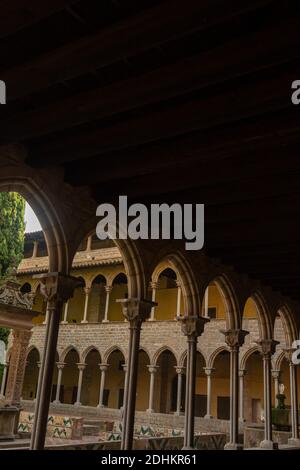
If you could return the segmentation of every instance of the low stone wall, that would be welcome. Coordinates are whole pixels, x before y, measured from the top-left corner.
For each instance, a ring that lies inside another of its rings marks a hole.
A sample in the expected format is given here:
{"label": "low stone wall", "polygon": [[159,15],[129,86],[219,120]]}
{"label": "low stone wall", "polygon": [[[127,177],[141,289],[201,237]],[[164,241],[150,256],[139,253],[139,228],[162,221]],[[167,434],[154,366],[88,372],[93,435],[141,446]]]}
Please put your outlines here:
{"label": "low stone wall", "polygon": [[[74,415],[82,417],[116,421],[120,420],[120,410],[116,409],[91,407],[85,406],[76,406],[64,404],[50,404],[50,413],[70,416]],[[135,415],[135,424],[145,424],[171,428],[182,429],[184,428],[184,415],[178,416],[174,414],[148,413],[140,411],[137,411]],[[199,417],[195,417],[195,431],[198,432],[204,431],[219,432],[228,435],[229,433],[229,421],[216,419],[207,419]],[[35,402],[31,401],[22,401],[23,410],[34,411]],[[244,423],[239,422],[239,433],[243,435],[244,429]]]}
{"label": "low stone wall", "polygon": [[[134,439],[134,450],[147,450],[151,451],[166,450],[181,450],[183,446],[183,436],[178,437],[144,438],[138,439]],[[69,445],[59,445],[47,446],[47,450],[120,450],[120,441],[111,442],[99,442]],[[223,450],[226,440],[225,434],[217,433],[213,434],[207,434],[195,436],[195,449],[200,450]]]}
{"label": "low stone wall", "polygon": [[[49,414],[48,420],[46,436],[53,438],[78,439],[82,439],[83,431],[83,417],[66,416]],[[34,419],[34,413],[30,411],[26,411],[22,410],[20,414],[18,428],[18,432],[30,434],[32,430]]]}
{"label": "low stone wall", "polygon": [[[256,448],[260,446],[260,442],[264,439],[264,427],[260,425],[254,426],[245,426],[244,435],[244,449],[252,448]],[[279,445],[283,445],[288,444],[288,440],[291,436],[291,432],[273,430],[273,441],[279,444]]]}

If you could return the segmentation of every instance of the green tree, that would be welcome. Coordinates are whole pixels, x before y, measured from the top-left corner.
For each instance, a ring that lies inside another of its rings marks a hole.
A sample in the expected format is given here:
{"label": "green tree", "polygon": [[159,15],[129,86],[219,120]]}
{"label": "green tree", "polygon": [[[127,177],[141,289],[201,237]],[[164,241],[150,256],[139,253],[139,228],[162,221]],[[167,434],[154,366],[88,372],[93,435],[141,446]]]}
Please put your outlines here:
{"label": "green tree", "polygon": [[[23,257],[25,224],[24,220],[25,204],[25,200],[17,193],[2,193],[0,195],[0,282],[4,280],[9,274],[12,268],[18,266]],[[7,343],[10,330],[6,328],[0,328],[0,339]]]}
{"label": "green tree", "polygon": [[23,257],[25,224],[24,219],[25,201],[18,193],[0,193],[0,279],[5,277],[9,272],[12,267],[17,267]]}

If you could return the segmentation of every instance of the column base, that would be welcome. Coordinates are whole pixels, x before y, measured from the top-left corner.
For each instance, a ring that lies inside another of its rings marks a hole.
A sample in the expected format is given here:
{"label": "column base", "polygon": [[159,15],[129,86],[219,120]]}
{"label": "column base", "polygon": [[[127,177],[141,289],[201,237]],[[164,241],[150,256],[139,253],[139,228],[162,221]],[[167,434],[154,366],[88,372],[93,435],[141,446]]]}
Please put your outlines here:
{"label": "column base", "polygon": [[190,446],[183,446],[182,450],[194,450],[194,447]]}
{"label": "column base", "polygon": [[82,319],[81,324],[85,324],[89,322],[87,320],[83,320]]}
{"label": "column base", "polygon": [[99,409],[101,409],[105,407],[103,404],[98,404],[97,407]]}
{"label": "column base", "polygon": [[243,445],[239,443],[238,443],[229,442],[225,444],[224,449],[225,450],[243,450]]}
{"label": "column base", "polygon": [[204,417],[204,419],[213,419],[213,416],[209,414],[206,414]]}
{"label": "column base", "polygon": [[59,323],[63,324],[68,324],[68,321],[64,321],[64,320]]}
{"label": "column base", "polygon": [[110,321],[106,319],[104,319],[103,318],[102,323],[108,323]]}
{"label": "column base", "polygon": [[175,411],[174,414],[176,416],[184,416],[184,412],[182,411],[177,412],[179,411]]}
{"label": "column base", "polygon": [[277,450],[278,448],[278,443],[276,443],[270,440],[263,440],[260,444],[260,448],[267,450]]}
{"label": "column base", "polygon": [[74,406],[81,406],[82,405],[81,402],[76,401],[74,404]]}
{"label": "column base", "polygon": [[147,413],[149,414],[154,413],[154,410],[152,409],[147,409],[146,412]]}
{"label": "column base", "polygon": [[57,405],[61,403],[60,400],[54,400],[52,403],[52,404]]}
{"label": "column base", "polygon": [[289,438],[288,440],[288,444],[295,447],[300,447],[300,439],[298,438]]}
{"label": "column base", "polygon": [[245,423],[246,421],[246,419],[244,418],[239,418],[239,422],[241,423]]}

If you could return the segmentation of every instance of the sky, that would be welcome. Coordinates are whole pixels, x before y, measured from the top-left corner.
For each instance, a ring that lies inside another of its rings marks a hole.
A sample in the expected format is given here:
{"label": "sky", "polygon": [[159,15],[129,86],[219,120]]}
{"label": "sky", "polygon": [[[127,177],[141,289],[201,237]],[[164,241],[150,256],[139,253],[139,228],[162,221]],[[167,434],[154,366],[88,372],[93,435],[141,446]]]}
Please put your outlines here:
{"label": "sky", "polygon": [[25,210],[25,214],[24,219],[26,223],[26,227],[25,231],[26,233],[31,232],[42,230],[39,222],[32,209],[28,203],[26,202]]}

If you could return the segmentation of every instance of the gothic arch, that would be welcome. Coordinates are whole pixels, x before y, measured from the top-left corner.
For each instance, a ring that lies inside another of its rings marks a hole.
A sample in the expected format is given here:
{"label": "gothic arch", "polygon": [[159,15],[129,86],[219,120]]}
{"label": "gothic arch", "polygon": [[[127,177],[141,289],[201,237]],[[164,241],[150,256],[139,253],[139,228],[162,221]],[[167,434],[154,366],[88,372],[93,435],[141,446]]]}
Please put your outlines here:
{"label": "gothic arch", "polygon": [[178,359],[177,355],[173,349],[171,347],[164,345],[155,352],[152,359],[151,364],[156,365],[159,358],[164,351],[167,351],[171,353],[175,358],[178,365]]}
{"label": "gothic arch", "polygon": [[258,347],[254,346],[249,349],[241,356],[240,363],[240,369],[245,369],[247,361],[252,354],[259,351]]}
{"label": "gothic arch", "polygon": [[215,361],[218,355],[223,351],[225,351],[229,353],[229,350],[225,345],[218,348],[214,351],[213,352],[209,357],[207,361],[207,367],[209,368],[213,368],[214,364]]}
{"label": "gothic arch", "polygon": [[101,359],[101,355],[99,350],[96,346],[92,345],[85,349],[80,357],[80,361],[83,363],[85,363],[86,358],[91,351],[93,351],[93,350],[98,352]]}
{"label": "gothic arch", "polygon": [[126,362],[127,360],[127,356],[124,351],[122,347],[118,345],[114,345],[108,349],[103,353],[103,361],[104,363],[108,363],[109,356],[115,351],[117,351],[121,352]]}
{"label": "gothic arch", "polygon": [[64,362],[66,357],[68,353],[72,350],[76,351],[76,354],[77,352],[79,359],[81,356],[78,350],[75,346],[71,345],[69,345],[61,354],[59,358],[59,362]]}

